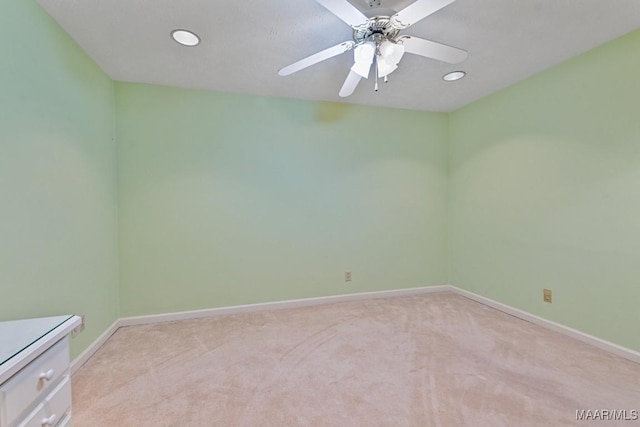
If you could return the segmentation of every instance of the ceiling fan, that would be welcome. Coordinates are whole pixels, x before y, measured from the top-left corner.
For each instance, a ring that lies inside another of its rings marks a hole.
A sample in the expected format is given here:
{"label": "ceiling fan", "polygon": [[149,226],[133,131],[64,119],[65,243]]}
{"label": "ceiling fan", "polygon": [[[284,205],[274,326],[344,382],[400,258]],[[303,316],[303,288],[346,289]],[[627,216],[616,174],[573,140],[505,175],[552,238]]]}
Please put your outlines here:
{"label": "ceiling fan", "polygon": [[[361,79],[369,77],[371,66],[375,63],[375,90],[378,91],[378,77],[387,81],[387,76],[396,69],[404,53],[409,53],[454,64],[463,61],[467,56],[467,51],[439,43],[408,35],[400,35],[400,31],[405,29],[450,4],[456,0],[417,0],[402,10],[391,16],[376,16],[368,18],[346,0],[315,0],[353,28],[353,40],[343,42],[298,61],[279,70],[279,75],[286,76],[350,50],[354,50],[354,63],[339,93],[340,97],[347,97],[353,93]],[[371,4],[380,5],[379,0],[370,0]]]}

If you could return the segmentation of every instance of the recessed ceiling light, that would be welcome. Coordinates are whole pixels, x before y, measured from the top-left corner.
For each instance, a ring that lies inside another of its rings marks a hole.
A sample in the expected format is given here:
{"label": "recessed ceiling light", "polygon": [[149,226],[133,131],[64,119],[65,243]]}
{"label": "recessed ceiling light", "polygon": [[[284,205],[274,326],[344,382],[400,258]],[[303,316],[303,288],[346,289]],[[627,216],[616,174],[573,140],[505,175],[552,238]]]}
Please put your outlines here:
{"label": "recessed ceiling light", "polygon": [[449,73],[448,73],[443,76],[443,80],[448,81],[455,81],[465,77],[466,73],[463,71],[454,71]]}
{"label": "recessed ceiling light", "polygon": [[174,30],[171,34],[174,40],[182,45],[187,46],[197,46],[200,42],[200,38],[194,33],[190,31],[186,30],[178,29],[179,30]]}

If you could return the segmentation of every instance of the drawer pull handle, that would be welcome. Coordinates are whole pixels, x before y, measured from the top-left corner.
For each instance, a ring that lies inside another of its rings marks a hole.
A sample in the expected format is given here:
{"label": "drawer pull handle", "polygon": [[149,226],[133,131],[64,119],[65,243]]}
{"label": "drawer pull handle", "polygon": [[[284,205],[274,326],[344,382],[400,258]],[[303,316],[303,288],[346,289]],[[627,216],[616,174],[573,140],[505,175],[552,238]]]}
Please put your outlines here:
{"label": "drawer pull handle", "polygon": [[39,375],[39,379],[49,381],[54,378],[55,373],[56,372],[52,369],[47,370],[49,371],[43,372]]}
{"label": "drawer pull handle", "polygon": [[41,424],[43,426],[53,426],[55,423],[57,419],[57,416],[54,414],[53,413],[50,417],[42,419]]}

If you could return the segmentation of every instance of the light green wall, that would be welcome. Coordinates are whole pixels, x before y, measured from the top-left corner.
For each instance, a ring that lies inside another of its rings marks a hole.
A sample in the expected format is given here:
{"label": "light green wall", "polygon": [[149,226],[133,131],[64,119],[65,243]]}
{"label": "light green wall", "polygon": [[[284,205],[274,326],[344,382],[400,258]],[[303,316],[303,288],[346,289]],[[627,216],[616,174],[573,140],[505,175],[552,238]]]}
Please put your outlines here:
{"label": "light green wall", "polygon": [[[452,282],[463,288],[633,349],[640,350],[640,170],[640,82],[640,31],[639,30],[451,114],[451,177]],[[546,286],[554,291],[554,304],[542,303],[542,290]]]}
{"label": "light green wall", "polygon": [[[638,303],[640,297],[640,121],[637,117],[640,31],[622,38],[449,115],[214,93],[119,83],[114,84],[33,1],[4,0],[0,12],[0,320],[74,312],[87,314],[87,330],[72,342],[75,356],[120,316],[152,313],[385,289],[451,283],[633,349],[640,350]],[[554,304],[541,303],[542,287],[554,289]],[[114,108],[117,112],[118,162],[117,185]],[[120,297],[118,293],[118,235],[121,244]],[[344,283],[343,272],[353,271],[353,283]]]}
{"label": "light green wall", "polygon": [[77,355],[118,317],[117,272],[117,210],[113,83],[33,0],[2,0],[0,10],[0,320],[74,313],[87,315],[87,329],[72,342],[72,354]]}
{"label": "light green wall", "polygon": [[[126,316],[368,291],[446,284],[446,260],[442,249],[446,239],[446,115],[186,90],[146,85],[116,83],[122,314]],[[344,283],[345,271],[352,271],[353,282]]]}

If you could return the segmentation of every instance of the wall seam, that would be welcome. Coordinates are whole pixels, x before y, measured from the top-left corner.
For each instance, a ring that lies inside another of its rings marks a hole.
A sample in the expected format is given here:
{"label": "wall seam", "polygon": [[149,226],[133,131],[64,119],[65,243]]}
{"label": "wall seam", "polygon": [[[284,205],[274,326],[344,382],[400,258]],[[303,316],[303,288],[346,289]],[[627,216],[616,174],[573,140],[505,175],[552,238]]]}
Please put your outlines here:
{"label": "wall seam", "polygon": [[447,283],[453,283],[453,258],[452,243],[453,239],[452,232],[452,187],[451,183],[452,179],[452,170],[451,149],[452,141],[451,122],[453,112],[447,112],[446,115],[445,140],[446,141],[445,148],[446,157],[445,160],[446,186],[445,226],[446,232],[445,249],[446,269]]}
{"label": "wall seam", "polygon": [[116,90],[116,82],[111,78],[112,98],[112,139],[114,146],[114,150],[115,154],[114,159],[115,177],[116,227],[116,290],[115,294],[116,298],[116,306],[117,316],[116,320],[120,318],[122,314],[121,287],[120,248],[120,179],[118,155],[119,153],[118,147],[117,126],[117,113]]}

